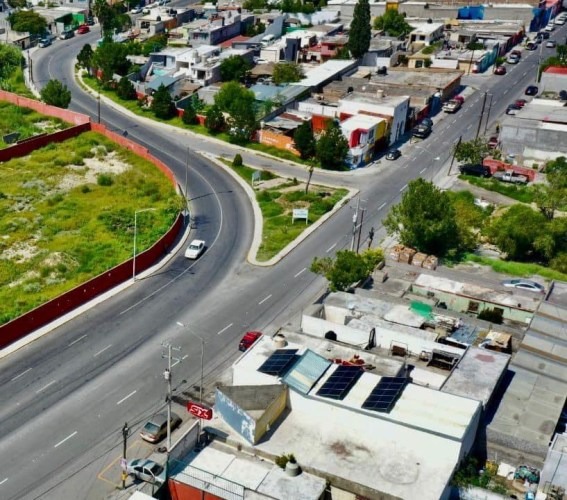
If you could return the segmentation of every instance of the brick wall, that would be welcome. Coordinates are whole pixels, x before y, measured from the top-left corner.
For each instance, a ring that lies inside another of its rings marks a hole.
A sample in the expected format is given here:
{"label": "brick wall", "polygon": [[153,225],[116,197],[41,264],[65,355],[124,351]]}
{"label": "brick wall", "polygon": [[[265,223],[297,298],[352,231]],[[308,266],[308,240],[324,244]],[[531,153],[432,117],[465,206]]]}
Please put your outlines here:
{"label": "brick wall", "polygon": [[258,142],[270,146],[276,147],[276,148],[288,151],[300,157],[300,152],[296,150],[294,146],[294,142],[292,138],[281,134],[278,134],[268,130],[260,130],[258,133]]}

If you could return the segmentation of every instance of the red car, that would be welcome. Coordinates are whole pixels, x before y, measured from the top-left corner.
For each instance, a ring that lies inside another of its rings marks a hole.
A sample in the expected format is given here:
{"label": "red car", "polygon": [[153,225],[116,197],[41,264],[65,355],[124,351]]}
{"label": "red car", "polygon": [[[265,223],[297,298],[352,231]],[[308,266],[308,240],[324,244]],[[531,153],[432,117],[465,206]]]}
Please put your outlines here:
{"label": "red car", "polygon": [[497,148],[499,143],[498,136],[493,136],[491,137],[490,137],[487,143],[488,147],[491,149],[495,149]]}
{"label": "red car", "polygon": [[523,99],[519,99],[514,102],[514,104],[515,104],[521,108],[522,108],[526,105],[527,101],[528,100]]}
{"label": "red car", "polygon": [[494,74],[499,75],[505,75],[506,73],[506,68],[503,66],[497,66],[494,71]]}
{"label": "red car", "polygon": [[261,332],[253,331],[249,331],[244,335],[239,344],[239,350],[243,352],[247,350],[263,335]]}
{"label": "red car", "polygon": [[84,24],[85,25],[80,25],[77,30],[77,33],[80,34],[85,34],[90,32],[90,29],[88,25]]}

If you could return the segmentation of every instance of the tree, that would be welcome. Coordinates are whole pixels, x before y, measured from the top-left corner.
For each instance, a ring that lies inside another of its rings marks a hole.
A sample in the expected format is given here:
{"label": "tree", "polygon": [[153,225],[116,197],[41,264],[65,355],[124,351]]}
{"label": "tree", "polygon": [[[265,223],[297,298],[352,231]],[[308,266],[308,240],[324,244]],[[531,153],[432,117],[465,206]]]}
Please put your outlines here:
{"label": "tree", "polygon": [[331,120],[326,130],[321,136],[317,142],[316,147],[316,156],[322,168],[332,170],[341,170],[344,166],[345,161],[349,151],[348,143],[346,139],[343,135],[339,124]]}
{"label": "tree", "polygon": [[14,31],[23,32],[28,32],[32,35],[41,35],[47,30],[47,22],[44,17],[33,11],[26,11],[22,10],[13,13],[8,17],[11,27]]}
{"label": "tree", "polygon": [[157,91],[153,95],[153,97],[151,105],[151,109],[154,113],[157,118],[164,119],[169,119],[174,116],[176,111],[174,103],[172,98],[169,92],[165,86],[161,84]]}
{"label": "tree", "polygon": [[314,156],[316,151],[316,142],[310,121],[305,121],[300,125],[298,126],[294,133],[294,142],[295,148],[299,151],[301,159],[308,159]]}
{"label": "tree", "polygon": [[53,79],[48,81],[41,91],[40,94],[43,101],[47,104],[63,108],[67,108],[71,101],[71,93],[66,86],[59,81]]}
{"label": "tree", "polygon": [[137,96],[135,88],[132,82],[124,75],[120,80],[117,86],[116,91],[118,97],[124,100],[132,100],[137,99]]}
{"label": "tree", "polygon": [[282,62],[275,65],[273,71],[273,82],[277,85],[284,83],[297,82],[301,80],[304,76],[303,70],[297,63],[293,62]]}
{"label": "tree", "polygon": [[210,132],[217,133],[223,130],[225,123],[224,116],[218,105],[213,105],[207,110],[206,115],[205,122],[205,126]]}
{"label": "tree", "polygon": [[373,24],[375,29],[384,31],[389,36],[398,37],[403,36],[410,32],[413,28],[406,22],[404,15],[397,11],[392,9],[387,9],[385,13],[381,16],[376,17]]}
{"label": "tree", "polygon": [[22,55],[20,49],[12,45],[0,43],[0,81],[10,77],[14,70],[20,66],[22,62]]}
{"label": "tree", "polygon": [[96,0],[92,6],[92,10],[99,22],[101,26],[101,30],[104,38],[111,38],[114,33],[116,27],[116,19],[117,13],[112,6],[108,4],[106,0]]}
{"label": "tree", "polygon": [[94,53],[91,44],[85,44],[77,56],[78,66],[86,70],[90,70],[91,69]]}
{"label": "tree", "polygon": [[348,250],[341,250],[337,252],[335,259],[329,257],[319,258],[314,258],[310,267],[311,272],[322,275],[329,281],[329,287],[333,292],[346,290],[354,283],[356,283],[368,277],[374,270],[379,262],[383,260],[383,255],[380,249],[368,249],[361,254]]}
{"label": "tree", "polygon": [[228,121],[230,140],[236,143],[243,143],[248,141],[257,127],[255,108],[255,97],[254,93],[236,82],[228,82],[223,85],[218,93],[214,97],[215,103],[221,111],[228,113],[230,117]]}
{"label": "tree", "polygon": [[469,141],[460,141],[455,147],[455,159],[460,162],[466,162],[470,163],[481,164],[484,158],[490,154],[490,150],[485,139],[480,137]]}
{"label": "tree", "polygon": [[190,101],[185,108],[183,113],[182,116],[182,121],[184,124],[191,125],[196,123],[197,121],[197,114],[195,108],[191,105]]}
{"label": "tree", "polygon": [[368,0],[359,0],[354,8],[353,19],[350,26],[348,47],[353,58],[358,59],[368,52],[371,37],[370,14],[370,9]]}
{"label": "tree", "polygon": [[537,184],[533,186],[534,194],[534,201],[543,215],[550,220],[554,218],[556,210],[567,205],[567,161],[565,157],[558,157],[557,159],[549,162],[546,166],[546,170],[547,184]]}
{"label": "tree", "polygon": [[101,71],[101,78],[103,85],[110,81],[115,73],[123,76],[126,75],[130,67],[130,63],[127,59],[128,51],[127,45],[110,41],[104,41],[96,50],[91,61],[94,68]]}
{"label": "tree", "polygon": [[240,55],[234,55],[222,60],[220,67],[220,74],[222,82],[235,81],[242,81],[252,66],[245,58]]}
{"label": "tree", "polygon": [[459,248],[458,229],[454,208],[448,195],[440,190],[432,183],[419,178],[410,182],[399,203],[392,208],[384,222],[389,235],[396,235],[402,244],[415,248],[419,251],[440,256],[446,255],[450,250],[455,250]]}
{"label": "tree", "polygon": [[26,1],[28,0],[8,0],[8,4],[11,8],[16,9],[21,9],[26,7],[28,2]]}

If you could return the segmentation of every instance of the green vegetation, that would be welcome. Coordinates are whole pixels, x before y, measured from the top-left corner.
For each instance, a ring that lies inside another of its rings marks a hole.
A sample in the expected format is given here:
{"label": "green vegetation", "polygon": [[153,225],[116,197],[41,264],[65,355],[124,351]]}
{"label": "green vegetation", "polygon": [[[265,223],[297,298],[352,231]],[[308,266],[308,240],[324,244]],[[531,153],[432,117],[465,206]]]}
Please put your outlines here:
{"label": "green vegetation", "polygon": [[68,128],[68,124],[59,119],[44,116],[28,108],[19,107],[11,104],[5,101],[0,101],[0,149],[8,146],[2,140],[3,136],[10,133],[16,132],[20,133],[19,140],[26,139],[35,135],[46,133],[50,133]]}
{"label": "green vegetation", "polygon": [[294,141],[295,147],[300,154],[302,159],[306,160],[312,158],[316,152],[316,140],[312,129],[311,122],[305,121],[295,130],[294,137]]}
{"label": "green vegetation", "polygon": [[281,62],[274,65],[273,76],[273,80],[276,85],[279,85],[284,83],[297,82],[301,80],[304,76],[303,70],[300,65],[294,62]]}
{"label": "green vegetation", "polygon": [[393,9],[387,9],[385,13],[381,16],[376,17],[374,20],[374,28],[378,30],[383,30],[388,36],[399,37],[407,34],[413,29],[406,21],[404,15]]}
{"label": "green vegetation", "polygon": [[491,267],[495,272],[522,277],[530,277],[534,275],[539,275],[548,279],[567,281],[567,272],[559,272],[539,264],[499,260],[470,253],[467,253],[463,256],[465,261],[473,262]]}
{"label": "green vegetation", "polygon": [[53,143],[22,158],[17,158],[0,165],[0,232],[3,236],[0,242],[0,325],[18,316],[130,258],[132,253],[134,210],[151,207],[157,210],[145,213],[138,218],[137,239],[139,252],[148,248],[168,230],[182,207],[182,202],[167,178],[155,166],[98,134],[89,132],[61,143]]}
{"label": "green vegetation", "polygon": [[222,82],[235,81],[243,81],[247,73],[252,67],[252,66],[245,58],[240,55],[236,55],[223,59],[220,65],[220,74]]}
{"label": "green vegetation", "polygon": [[[256,257],[258,261],[266,261],[272,258],[314,223],[333,208],[349,192],[345,189],[336,189],[311,185],[310,193],[306,194],[303,188],[298,182],[288,181],[268,171],[261,170],[261,181],[266,181],[278,179],[282,182],[272,187],[253,186],[256,191],[256,198],[263,216],[263,230],[262,241]],[[232,162],[224,160],[225,164],[230,167],[246,182],[252,187],[252,176],[257,170],[247,166],[233,167]],[[297,220],[292,224],[292,212],[293,208],[307,208],[309,212],[309,218],[307,226],[304,220]]]}
{"label": "green vegetation", "polygon": [[40,94],[42,99],[46,104],[67,109],[70,103],[72,96],[66,85],[62,84],[60,81],[52,79],[48,81],[46,85],[41,90]]}
{"label": "green vegetation", "polygon": [[334,121],[330,121],[326,129],[320,137],[316,145],[316,157],[322,168],[330,170],[345,170],[345,163],[349,150],[348,143],[341,130],[339,125]]}
{"label": "green vegetation", "polygon": [[458,142],[454,149],[455,158],[459,161],[478,164],[482,163],[483,159],[489,155],[490,151],[485,138],[480,137],[469,141],[464,141]]}
{"label": "green vegetation", "polygon": [[497,465],[487,461],[483,466],[476,457],[468,456],[463,460],[455,474],[452,481],[454,485],[461,488],[465,488],[473,486],[482,488],[506,496],[510,494],[504,478],[497,477]]}
{"label": "green vegetation", "polygon": [[523,203],[532,203],[534,200],[534,192],[532,186],[518,185],[502,182],[496,179],[490,178],[482,178],[474,176],[464,175],[460,175],[459,178],[468,182],[474,185],[490,191],[496,192]]}
{"label": "green vegetation", "polygon": [[9,15],[8,18],[12,30],[20,32],[28,32],[32,35],[41,35],[47,30],[47,20],[42,16],[32,10],[18,10]]}
{"label": "green vegetation", "polygon": [[370,14],[369,0],[358,0],[358,1],[354,8],[353,17],[350,27],[349,33],[348,48],[353,58],[358,59],[364,56],[368,51],[370,44],[371,35]]}

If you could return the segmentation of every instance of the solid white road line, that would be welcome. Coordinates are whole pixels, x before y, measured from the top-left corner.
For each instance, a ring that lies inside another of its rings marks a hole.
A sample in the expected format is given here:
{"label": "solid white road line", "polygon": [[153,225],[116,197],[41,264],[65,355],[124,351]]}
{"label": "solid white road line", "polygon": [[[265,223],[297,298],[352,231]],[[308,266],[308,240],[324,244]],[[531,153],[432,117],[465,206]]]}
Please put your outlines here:
{"label": "solid white road line", "polygon": [[403,187],[402,185],[402,188],[400,188],[399,192],[401,192],[405,190],[408,186],[406,183]]}
{"label": "solid white road line", "polygon": [[0,481],[0,485],[4,484],[8,479],[8,478],[3,479],[5,480]]}
{"label": "solid white road line", "polygon": [[33,368],[29,368],[17,375],[12,378],[11,381],[14,381],[21,377],[30,371]]}
{"label": "solid white road line", "polygon": [[223,333],[227,330],[233,326],[233,323],[230,323],[230,324],[226,326],[218,332],[217,331],[217,335],[219,335]]}
{"label": "solid white road line", "polygon": [[379,211],[385,207],[386,203],[385,202],[383,203],[379,206],[377,210]]}
{"label": "solid white road line", "polygon": [[70,343],[70,344],[67,345],[70,346],[71,346],[82,340],[87,337],[87,334],[84,335]]}
{"label": "solid white road line", "polygon": [[305,270],[306,272],[306,268],[304,268],[293,276],[295,277],[293,278],[296,278],[301,275]]}
{"label": "solid white road line", "polygon": [[138,391],[136,390],[133,391],[122,399],[117,402],[116,404],[119,405],[126,400],[132,396]]}
{"label": "solid white road line", "polygon": [[107,346],[96,353],[95,352],[94,357],[96,357],[108,349],[113,345],[111,344]]}
{"label": "solid white road line", "polygon": [[77,431],[74,432],[62,440],[58,443],[54,445],[54,448],[56,448],[68,440],[73,437],[77,434]]}
{"label": "solid white road line", "polygon": [[53,380],[38,390],[37,389],[36,394],[40,394],[38,393],[42,392],[50,386],[54,384],[57,381]]}
{"label": "solid white road line", "polygon": [[421,169],[419,173],[421,174],[427,170],[427,167],[423,167],[425,168]]}
{"label": "solid white road line", "polygon": [[261,305],[262,304],[268,300],[272,297],[272,294],[270,294],[259,302],[258,305]]}
{"label": "solid white road line", "polygon": [[334,244],[326,250],[326,253],[328,253],[334,249],[337,245],[337,243]]}

